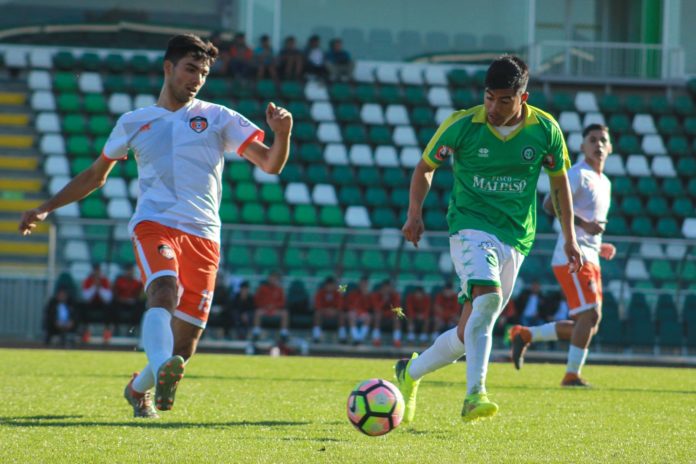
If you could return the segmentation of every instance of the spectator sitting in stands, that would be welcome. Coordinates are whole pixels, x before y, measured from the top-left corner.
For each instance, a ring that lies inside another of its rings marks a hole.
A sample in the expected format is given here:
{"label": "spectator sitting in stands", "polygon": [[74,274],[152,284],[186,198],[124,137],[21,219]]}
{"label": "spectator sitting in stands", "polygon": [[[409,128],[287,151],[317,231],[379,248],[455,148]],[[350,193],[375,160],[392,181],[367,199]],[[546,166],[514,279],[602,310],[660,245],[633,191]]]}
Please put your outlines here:
{"label": "spectator sitting in stands", "polygon": [[320,43],[320,39],[318,35],[312,35],[308,41],[305,50],[305,72],[310,76],[325,80],[328,78],[328,71],[326,67],[324,52],[321,48]]}
{"label": "spectator sitting in stands", "polygon": [[415,334],[417,325],[420,330],[419,342],[427,342],[430,327],[431,305],[431,299],[425,292],[422,286],[417,286],[410,292],[406,298],[405,310],[408,328],[407,339],[410,343],[416,340]]}
{"label": "spectator sitting in stands", "polygon": [[53,292],[56,293],[61,288],[67,291],[69,299],[74,302],[78,301],[81,297],[80,290],[79,292],[78,286],[73,277],[68,271],[63,271],[58,277],[55,283]]}
{"label": "spectator sitting in stands", "polygon": [[394,309],[401,307],[401,300],[399,295],[394,289],[392,282],[387,279],[381,283],[378,289],[371,294],[371,305],[373,310],[374,322],[372,337],[373,345],[378,346],[381,344],[381,323],[383,318],[392,320],[393,338],[393,343],[395,347],[401,347],[401,318]]}
{"label": "spectator sitting in stands", "polygon": [[351,290],[344,299],[345,303],[344,307],[348,314],[352,342],[356,346],[364,341],[370,327],[371,319],[371,295],[369,289],[369,281],[367,276],[362,276],[357,287]]}
{"label": "spectator sitting in stands", "polygon": [[453,282],[447,281],[444,286],[435,296],[433,308],[433,316],[434,329],[433,336],[435,337],[444,331],[456,326],[459,320],[461,312],[461,306],[459,302],[457,293],[453,288]]}
{"label": "spectator sitting in stands", "polygon": [[278,67],[283,78],[289,80],[301,78],[304,70],[304,58],[301,51],[297,49],[296,44],[295,36],[289,36],[285,39],[283,48],[280,51],[278,58]]}
{"label": "spectator sitting in stands", "polygon": [[135,277],[134,266],[131,262],[123,266],[122,273],[115,280],[113,284],[113,300],[111,314],[109,321],[114,323],[114,333],[118,333],[118,322],[124,322],[133,328],[139,326],[141,317],[144,310],[144,290],[141,280]]}
{"label": "spectator sitting in stands", "polygon": [[289,315],[286,305],[284,290],[281,285],[281,277],[279,272],[272,272],[269,276],[266,282],[262,283],[257,290],[254,297],[254,301],[256,308],[254,312],[254,326],[252,332],[252,341],[257,340],[260,335],[261,327],[262,317],[280,317],[280,334],[281,342],[286,342],[289,335],[288,331]]}
{"label": "spectator sitting in stands", "polygon": [[260,37],[260,43],[254,52],[254,64],[256,68],[256,76],[258,80],[265,78],[266,75],[277,82],[278,78],[275,59],[269,35],[264,35]]}
{"label": "spectator sitting in stands", "polygon": [[530,287],[522,291],[516,302],[516,306],[521,308],[520,324],[524,326],[533,326],[541,324],[545,322],[542,317],[542,307],[544,303],[544,296],[541,290],[541,286],[539,281],[533,281]]}
{"label": "spectator sitting in stands", "polygon": [[228,303],[223,324],[223,328],[225,331],[225,337],[230,337],[231,327],[234,326],[236,330],[236,334],[237,338],[242,339],[246,338],[254,316],[256,307],[254,301],[254,296],[250,289],[249,281],[242,281],[239,286],[239,290]]}
{"label": "spectator sitting in stands", "polygon": [[224,76],[227,71],[229,63],[229,51],[231,44],[224,41],[220,32],[216,32],[211,35],[210,40],[212,44],[216,46],[219,51],[218,59],[210,66],[210,75],[220,76]]}
{"label": "spectator sitting in stands", "polygon": [[70,298],[68,289],[62,287],[58,287],[54,295],[49,301],[46,306],[44,316],[45,344],[49,345],[54,335],[59,335],[61,346],[68,347],[68,334],[72,332],[75,326],[74,311],[72,300]]}
{"label": "spectator sitting in stands", "polygon": [[329,319],[337,320],[338,324],[338,336],[340,344],[347,342],[347,336],[345,324],[345,313],[342,302],[342,296],[338,289],[337,283],[335,277],[327,277],[320,288],[315,295],[314,306],[314,325],[312,333],[313,342],[319,342],[322,337],[322,323]]}
{"label": "spectator sitting in stands", "polygon": [[236,78],[243,78],[248,77],[251,68],[253,53],[246,43],[245,34],[240,32],[235,35],[231,46],[230,46],[227,54],[228,56],[227,70],[229,74]]}
{"label": "spectator sitting in stands", "polygon": [[[111,317],[107,314],[112,298],[111,286],[107,277],[102,275],[100,265],[96,263],[92,267],[92,273],[83,281],[82,288],[82,310],[80,316],[80,322],[83,326],[82,341],[86,344],[89,340],[91,335],[88,323],[92,321],[105,323]],[[103,334],[104,342],[107,344],[111,337],[111,331],[105,327]]]}
{"label": "spectator sitting in stands", "polygon": [[355,64],[351,57],[350,53],[343,49],[342,39],[335,38],[330,41],[330,47],[328,52],[325,57],[326,65],[329,74],[329,78],[333,81],[339,80],[343,81],[347,81],[351,79],[355,65]]}

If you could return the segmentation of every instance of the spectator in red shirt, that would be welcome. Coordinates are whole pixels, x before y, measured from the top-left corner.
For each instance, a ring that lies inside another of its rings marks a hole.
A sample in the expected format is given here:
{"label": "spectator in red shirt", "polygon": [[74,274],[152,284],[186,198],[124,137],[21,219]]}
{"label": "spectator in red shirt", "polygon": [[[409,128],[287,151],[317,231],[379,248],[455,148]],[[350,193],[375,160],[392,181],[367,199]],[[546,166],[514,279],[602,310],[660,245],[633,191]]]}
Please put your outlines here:
{"label": "spectator in red shirt", "polygon": [[393,321],[392,325],[393,333],[393,342],[395,347],[401,347],[401,319],[394,308],[400,308],[401,304],[401,300],[399,295],[395,290],[391,281],[387,279],[380,284],[379,288],[371,294],[371,305],[373,310],[374,322],[372,337],[374,346],[379,346],[381,343],[381,326],[382,318]]}
{"label": "spectator in red shirt", "polygon": [[433,316],[434,329],[433,336],[435,337],[443,331],[456,326],[459,320],[461,311],[461,306],[458,300],[458,294],[454,289],[451,281],[447,281],[442,289],[435,296],[433,308]]}
{"label": "spectator in red shirt", "polygon": [[286,306],[285,293],[281,285],[281,277],[278,272],[274,272],[269,275],[268,279],[259,286],[254,297],[254,303],[256,307],[254,314],[254,326],[252,332],[252,341],[257,340],[260,334],[262,317],[280,317],[280,337],[283,342],[287,341],[289,316]]}
{"label": "spectator in red shirt", "polygon": [[356,288],[352,289],[345,298],[344,307],[348,314],[351,336],[354,346],[362,343],[367,335],[371,321],[371,295],[369,289],[369,281],[367,276],[362,276]]}
{"label": "spectator in red shirt", "polygon": [[329,320],[337,320],[338,324],[338,336],[340,344],[347,342],[347,336],[345,324],[345,312],[343,306],[341,293],[339,292],[337,283],[335,277],[327,277],[320,288],[315,295],[314,304],[314,324],[312,336],[314,342],[319,342],[322,337],[322,322]]}
{"label": "spectator in red shirt", "polygon": [[[92,273],[83,281],[82,288],[82,296],[83,302],[81,320],[83,326],[82,341],[86,343],[89,341],[91,335],[89,327],[89,322],[98,322],[102,323],[106,322],[108,307],[112,299],[112,294],[110,282],[106,276],[102,275],[100,264],[95,263],[92,267]],[[108,342],[111,336],[110,330],[106,329],[103,334],[105,342]]]}
{"label": "spectator in red shirt", "polygon": [[416,338],[415,335],[416,327],[420,328],[419,342],[428,342],[428,335],[430,327],[431,311],[431,300],[429,295],[427,295],[422,286],[417,286],[410,292],[406,298],[405,310],[407,319],[408,328],[407,341],[414,342]]}
{"label": "spectator in red shirt", "polygon": [[122,273],[115,279],[112,289],[113,297],[111,322],[115,325],[114,330],[118,330],[117,322],[122,321],[133,327],[138,326],[144,307],[143,302],[144,292],[141,280],[135,277],[134,266],[131,262],[123,266]]}
{"label": "spectator in red shirt", "polygon": [[228,60],[227,69],[229,74],[236,78],[246,78],[252,69],[253,50],[246,44],[245,34],[240,32],[240,33],[235,34],[232,44],[229,49],[227,54]]}

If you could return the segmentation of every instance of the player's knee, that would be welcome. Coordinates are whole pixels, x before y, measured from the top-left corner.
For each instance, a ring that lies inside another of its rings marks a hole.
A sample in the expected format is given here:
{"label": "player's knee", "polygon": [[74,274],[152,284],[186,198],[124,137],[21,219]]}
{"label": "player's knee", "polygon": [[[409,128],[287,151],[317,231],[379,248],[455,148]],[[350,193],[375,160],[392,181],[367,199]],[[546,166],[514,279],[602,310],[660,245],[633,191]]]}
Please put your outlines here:
{"label": "player's knee", "polygon": [[171,311],[176,307],[177,299],[177,288],[175,278],[170,276],[163,277],[160,277],[151,282],[147,289],[148,307],[163,307]]}

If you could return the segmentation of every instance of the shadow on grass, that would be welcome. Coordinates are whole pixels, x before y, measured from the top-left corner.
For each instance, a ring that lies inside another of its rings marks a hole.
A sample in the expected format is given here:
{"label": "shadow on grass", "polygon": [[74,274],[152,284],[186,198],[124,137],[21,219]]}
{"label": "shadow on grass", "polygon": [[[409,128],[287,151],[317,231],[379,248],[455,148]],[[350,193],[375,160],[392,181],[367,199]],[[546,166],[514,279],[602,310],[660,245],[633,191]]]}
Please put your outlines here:
{"label": "shadow on grass", "polygon": [[129,421],[116,421],[112,422],[91,420],[65,421],[67,419],[81,419],[85,416],[26,416],[0,417],[0,426],[21,427],[89,427],[95,426],[110,427],[129,427],[163,429],[191,428],[206,429],[213,429],[231,427],[281,427],[310,425],[309,421],[238,421],[202,423],[196,422],[165,422],[158,420],[136,419]]}
{"label": "shadow on grass", "polygon": [[[595,386],[588,388],[561,388],[559,385],[558,391],[595,392],[615,392],[636,393],[669,394],[696,395],[696,391],[692,390],[647,389],[645,388],[634,388]],[[534,391],[541,391],[548,392],[554,389],[546,385],[532,385],[524,384],[515,386],[507,385],[497,385],[490,388],[491,390]],[[435,381],[427,382],[428,386],[432,385],[436,388],[448,388],[465,385],[465,380],[463,377],[462,382]]]}

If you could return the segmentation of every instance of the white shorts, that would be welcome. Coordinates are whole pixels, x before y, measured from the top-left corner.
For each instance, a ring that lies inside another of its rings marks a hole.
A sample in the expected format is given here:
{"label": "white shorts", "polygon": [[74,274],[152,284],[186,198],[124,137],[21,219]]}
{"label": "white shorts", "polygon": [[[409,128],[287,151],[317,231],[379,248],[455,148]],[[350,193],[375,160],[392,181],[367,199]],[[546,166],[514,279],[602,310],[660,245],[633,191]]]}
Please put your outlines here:
{"label": "white shorts", "polygon": [[456,271],[461,283],[459,295],[460,302],[470,300],[471,290],[473,285],[496,286],[501,288],[503,301],[502,308],[506,305],[511,295],[520,268],[525,256],[513,247],[503,243],[494,235],[478,230],[464,229],[450,237],[450,254]]}

